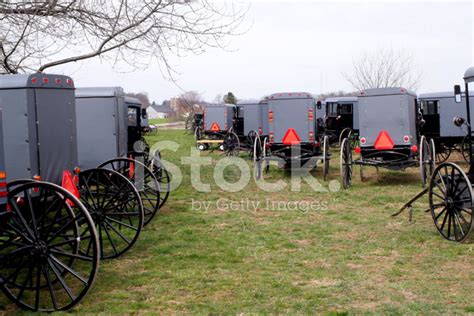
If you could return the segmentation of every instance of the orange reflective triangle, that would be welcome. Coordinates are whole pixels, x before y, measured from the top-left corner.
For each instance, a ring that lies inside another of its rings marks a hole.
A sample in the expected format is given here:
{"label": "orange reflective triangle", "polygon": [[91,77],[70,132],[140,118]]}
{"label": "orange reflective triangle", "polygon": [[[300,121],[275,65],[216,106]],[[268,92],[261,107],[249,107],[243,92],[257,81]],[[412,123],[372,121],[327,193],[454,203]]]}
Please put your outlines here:
{"label": "orange reflective triangle", "polygon": [[[62,182],[62,187],[79,199],[80,197],[79,191],[77,187],[74,179],[70,171],[66,169],[63,173]],[[67,199],[68,204],[72,206],[74,205],[72,201],[68,200]]]}
{"label": "orange reflective triangle", "polygon": [[299,136],[293,128],[289,128],[291,129],[288,129],[284,137],[283,138],[283,143],[286,145],[295,145],[300,144],[300,142],[301,140]]}
{"label": "orange reflective triangle", "polygon": [[374,145],[375,149],[380,150],[384,150],[393,149],[394,147],[394,143],[387,131],[383,130],[379,133]]}
{"label": "orange reflective triangle", "polygon": [[213,122],[210,129],[212,131],[219,131],[221,130],[219,125],[215,122]]}

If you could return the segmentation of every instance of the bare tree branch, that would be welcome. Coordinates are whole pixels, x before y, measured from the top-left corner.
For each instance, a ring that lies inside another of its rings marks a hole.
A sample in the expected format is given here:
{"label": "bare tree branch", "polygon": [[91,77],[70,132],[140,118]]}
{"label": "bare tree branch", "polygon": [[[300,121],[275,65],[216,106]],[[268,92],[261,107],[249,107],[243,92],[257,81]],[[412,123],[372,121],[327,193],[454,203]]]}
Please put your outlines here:
{"label": "bare tree branch", "polygon": [[174,74],[169,58],[173,56],[184,56],[188,54],[199,54],[212,47],[225,48],[228,35],[237,35],[249,7],[223,1],[217,2],[206,0],[81,0],[15,1],[0,1],[0,73],[13,73],[30,71],[32,69],[42,72],[51,67],[96,57],[109,61],[115,66],[125,63],[134,69],[147,67],[155,60],[169,77]]}

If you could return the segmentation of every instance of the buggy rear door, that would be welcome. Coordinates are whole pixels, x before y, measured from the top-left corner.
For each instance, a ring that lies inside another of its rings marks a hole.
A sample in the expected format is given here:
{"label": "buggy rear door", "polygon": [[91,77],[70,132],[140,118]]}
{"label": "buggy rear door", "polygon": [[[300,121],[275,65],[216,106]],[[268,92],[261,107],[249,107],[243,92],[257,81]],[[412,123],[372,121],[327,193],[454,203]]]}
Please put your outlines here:
{"label": "buggy rear door", "polygon": [[63,170],[67,170],[72,171],[77,165],[77,149],[76,126],[76,119],[74,99],[74,90],[70,89],[35,89],[36,107],[37,121],[40,174],[42,180],[52,182],[57,184],[61,182]]}
{"label": "buggy rear door", "polygon": [[[314,133],[315,128],[314,117],[314,99],[310,98],[303,98],[299,99],[279,99],[270,101],[269,111],[273,111],[273,121],[270,125],[270,132],[274,132],[274,143],[284,143],[284,139],[286,135],[294,130],[299,138],[301,143],[308,143],[310,140],[310,132]],[[309,121],[309,110],[313,111],[313,119]]]}

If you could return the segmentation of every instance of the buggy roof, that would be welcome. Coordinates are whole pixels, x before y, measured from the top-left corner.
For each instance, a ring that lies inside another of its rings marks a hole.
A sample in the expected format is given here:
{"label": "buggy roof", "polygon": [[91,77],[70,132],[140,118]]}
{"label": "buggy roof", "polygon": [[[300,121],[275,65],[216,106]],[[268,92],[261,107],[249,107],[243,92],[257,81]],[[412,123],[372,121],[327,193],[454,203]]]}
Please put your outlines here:
{"label": "buggy roof", "polygon": [[334,102],[332,103],[339,102],[356,102],[358,101],[358,97],[352,96],[347,96],[345,97],[332,97],[326,98],[324,102]]}
{"label": "buggy roof", "polygon": [[372,96],[376,96],[397,95],[411,95],[416,97],[416,93],[407,90],[407,89],[401,87],[397,87],[395,88],[377,88],[367,89],[363,91],[360,92],[360,97],[368,96],[368,97]]}
{"label": "buggy roof", "polygon": [[74,82],[69,76],[50,74],[36,73],[34,74],[26,74],[4,75],[0,75],[0,90],[7,89],[35,88],[38,89],[74,89]]}
{"label": "buggy roof", "polygon": [[119,87],[87,87],[83,88],[80,88],[76,89],[76,93],[75,94],[76,98],[99,98],[114,97],[123,96],[124,94],[123,88]]}
{"label": "buggy roof", "polygon": [[464,75],[464,78],[465,82],[469,83],[470,82],[474,82],[474,67],[469,67],[471,68],[467,69]]}
{"label": "buggy roof", "polygon": [[[418,98],[421,99],[433,99],[450,98],[454,98],[454,92],[452,91],[443,91],[445,92],[440,92],[424,93],[419,95]],[[474,91],[473,91],[469,93],[470,97],[474,96]],[[463,96],[465,96],[465,93],[462,93]]]}
{"label": "buggy roof", "polygon": [[273,100],[282,99],[306,99],[313,98],[312,94],[305,92],[288,92],[286,93],[276,93],[266,97],[267,101],[269,99]]}
{"label": "buggy roof", "polygon": [[126,96],[125,98],[125,102],[129,107],[129,105],[141,107],[142,104],[140,100],[136,98],[132,97],[130,97]]}
{"label": "buggy roof", "polygon": [[237,102],[237,106],[254,105],[259,104],[262,102],[258,100],[247,100],[245,101],[239,101]]}
{"label": "buggy roof", "polygon": [[207,104],[203,107],[213,108],[211,107],[230,107],[234,108],[237,106],[233,104],[221,103],[219,104]]}

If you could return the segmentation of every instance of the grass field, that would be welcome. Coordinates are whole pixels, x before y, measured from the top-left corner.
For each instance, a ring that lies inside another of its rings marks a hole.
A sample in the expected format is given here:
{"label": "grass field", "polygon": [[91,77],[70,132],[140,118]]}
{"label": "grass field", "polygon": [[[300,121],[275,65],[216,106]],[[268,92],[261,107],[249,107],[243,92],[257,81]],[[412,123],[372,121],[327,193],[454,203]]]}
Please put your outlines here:
{"label": "grass field", "polygon": [[161,124],[175,122],[176,120],[176,118],[158,118],[156,119],[149,119],[149,124],[155,125],[156,124]]}
{"label": "grass field", "polygon": [[[211,183],[212,193],[200,193],[191,188],[190,165],[181,166],[181,156],[189,156],[190,148],[194,146],[193,137],[180,130],[161,130],[149,141],[172,140],[182,144],[177,151],[163,151],[163,158],[181,167],[184,179],[177,191],[173,192],[162,212],[143,232],[141,238],[130,252],[118,260],[102,262],[95,286],[82,303],[72,312],[92,314],[143,314],[152,313],[175,314],[189,313],[196,314],[313,313],[318,312],[339,314],[366,313],[415,314],[474,313],[474,244],[457,244],[445,241],[437,234],[430,216],[422,211],[426,206],[426,201],[417,205],[413,223],[409,224],[407,214],[396,218],[390,217],[401,205],[421,189],[417,168],[404,173],[381,170],[379,175],[366,167],[367,181],[361,184],[356,167],[353,186],[350,190],[336,192],[313,192],[307,183],[302,183],[300,192],[292,192],[290,188],[274,193],[262,192],[253,180],[243,192],[229,193],[218,188],[212,179],[213,167],[221,154],[217,151],[202,154],[214,158],[213,165],[201,168],[203,182]],[[298,210],[266,208],[267,201],[302,201],[321,205],[321,210]],[[261,202],[258,208],[249,207],[239,210],[227,210],[225,206],[234,201],[238,204],[247,198],[254,203]],[[331,165],[331,180],[339,180],[338,155],[335,151]],[[274,169],[268,174],[268,180],[289,179],[287,173]],[[16,312],[16,308],[1,297],[0,312]],[[193,201],[212,202],[207,210],[192,210]],[[239,178],[239,172],[228,167],[225,177],[231,181]],[[313,172],[321,180],[321,170]],[[326,189],[329,182],[321,182]]]}

